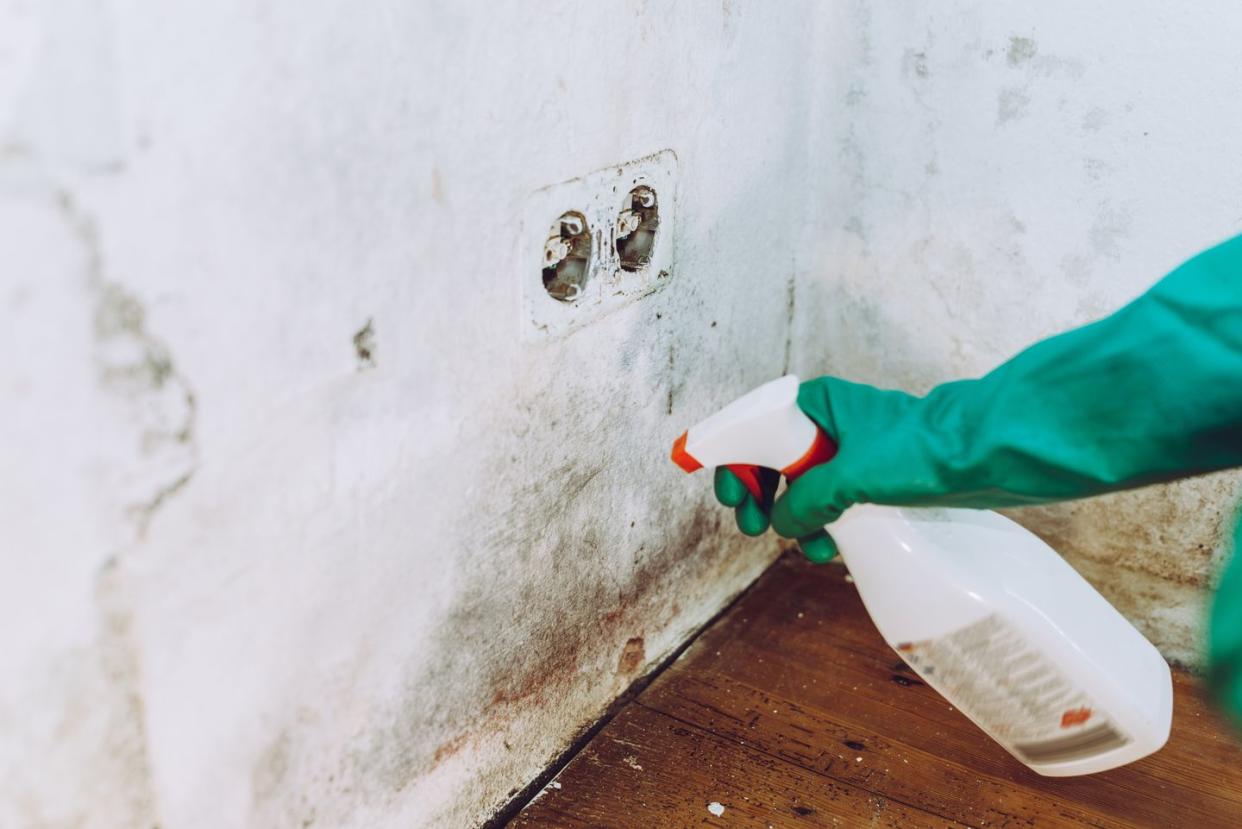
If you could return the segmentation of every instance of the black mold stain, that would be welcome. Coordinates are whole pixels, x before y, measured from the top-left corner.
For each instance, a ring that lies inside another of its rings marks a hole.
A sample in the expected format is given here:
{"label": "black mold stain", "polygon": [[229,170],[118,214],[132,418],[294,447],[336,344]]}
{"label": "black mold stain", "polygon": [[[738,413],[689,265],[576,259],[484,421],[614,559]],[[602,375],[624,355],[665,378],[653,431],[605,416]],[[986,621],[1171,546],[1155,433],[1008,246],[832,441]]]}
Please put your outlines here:
{"label": "black mold stain", "polygon": [[132,514],[136,515],[139,521],[139,526],[144,530],[148,526],[153,515],[173,496],[186,486],[193,476],[195,470],[191,469],[176,479],[156,490],[146,503],[133,505],[130,509]]}
{"label": "black mold stain", "polygon": [[675,368],[675,346],[671,343],[668,350],[668,376],[669,388],[667,393],[666,408],[666,413],[672,416],[674,404],[674,381],[673,377]]}
{"label": "black mold stain", "polygon": [[372,368],[376,365],[375,353],[376,347],[373,320],[368,318],[364,326],[354,334],[352,339],[358,363],[357,370],[362,371]]}
{"label": "black mold stain", "polygon": [[907,49],[903,57],[903,68],[907,75],[911,75],[920,79],[926,79],[930,77],[930,73],[928,65],[926,52]]}
{"label": "black mold stain", "polygon": [[1012,36],[1006,54],[1007,63],[1012,67],[1016,67],[1033,59],[1038,51],[1038,44],[1031,38]]}
{"label": "black mold stain", "polygon": [[[462,529],[458,543],[483,551],[506,551],[506,577],[497,580],[489,567],[461,584],[425,643],[424,658],[400,678],[398,690],[332,770],[352,781],[351,799],[360,801],[407,790],[416,779],[478,747],[500,748],[506,726],[582,700],[584,667],[599,668],[603,654],[609,655],[605,670],[636,660],[638,642],[626,643],[659,629],[678,613],[666,589],[670,580],[703,583],[731,570],[735,559],[730,515],[707,502],[691,508],[659,498],[634,503],[632,513],[601,515],[601,502],[626,474],[612,458],[566,450],[564,436],[555,429],[530,430],[530,421],[573,420],[589,425],[592,434],[619,430],[631,414],[623,408],[577,408],[531,389],[502,415],[490,438],[498,449],[476,474],[485,481],[512,474],[513,457],[506,444],[515,434],[525,436],[524,453],[545,463],[523,486],[482,496],[479,521]],[[616,533],[639,513],[662,531],[642,539],[648,552],[635,557],[622,578],[600,578],[599,563],[617,542]],[[663,381],[668,343],[649,343],[653,376]],[[637,676],[645,667],[606,679],[618,686]],[[658,395],[651,404],[656,413],[663,402]]]}
{"label": "black mold stain", "polygon": [[795,806],[791,808],[795,813],[801,816],[808,816],[814,814],[815,810],[809,807],[801,806]]}
{"label": "black mold stain", "polygon": [[796,303],[795,297],[796,285],[795,277],[791,274],[788,280],[787,287],[786,318],[786,335],[784,347],[782,375],[789,374],[793,336],[793,331]]}
{"label": "black mold stain", "polygon": [[[681,521],[674,534],[681,540],[675,550],[639,561],[624,585],[600,582],[590,568],[576,568],[570,563],[597,559],[605,538],[580,518],[589,510],[590,498],[556,501],[565,491],[580,494],[584,483],[601,474],[598,466],[570,464],[552,469],[518,498],[518,502],[478,542],[490,548],[552,548],[539,553],[559,574],[561,593],[576,597],[570,606],[553,607],[544,571],[534,568],[516,572],[516,582],[502,591],[485,578],[462,589],[431,644],[433,667],[407,679],[408,689],[391,714],[391,724],[360,753],[357,771],[379,790],[401,791],[418,777],[530,710],[544,710],[577,686],[580,667],[606,642],[627,642],[629,657],[623,649],[619,662],[631,663],[641,658],[631,624],[650,610],[670,574],[688,561],[711,561],[705,550],[716,550],[723,523],[720,511],[706,505]],[[467,693],[429,707],[422,691],[431,681],[427,677],[459,675],[472,670],[479,672],[478,682]],[[460,642],[491,639],[497,652],[512,653],[515,659],[482,664],[471,650],[462,648]],[[551,513],[533,506],[557,502],[561,506]]]}
{"label": "black mold stain", "polygon": [[167,471],[149,494],[144,493],[124,511],[132,522],[138,538],[143,538],[155,513],[188,483],[198,466],[195,430],[198,402],[188,380],[177,370],[168,346],[148,329],[146,311],[139,298],[109,276],[99,229],[93,217],[79,205],[69,190],[56,191],[56,204],[67,225],[80,244],[85,258],[86,284],[94,302],[92,328],[100,386],[129,406],[137,444],[137,461]]}
{"label": "black mold stain", "polygon": [[856,751],[863,751],[866,747],[864,743],[854,740],[845,740],[842,744]]}

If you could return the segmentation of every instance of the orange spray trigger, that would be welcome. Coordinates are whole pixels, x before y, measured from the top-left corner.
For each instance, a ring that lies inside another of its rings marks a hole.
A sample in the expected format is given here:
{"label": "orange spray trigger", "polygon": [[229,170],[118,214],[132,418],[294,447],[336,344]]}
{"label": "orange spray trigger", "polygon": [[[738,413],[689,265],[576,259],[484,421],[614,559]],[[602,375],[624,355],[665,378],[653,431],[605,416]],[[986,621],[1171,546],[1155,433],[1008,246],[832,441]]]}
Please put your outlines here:
{"label": "orange spray trigger", "polygon": [[764,495],[759,476],[760,467],[755,465],[731,464],[725,467],[736,476],[746,487],[755,500],[761,504],[764,500]]}
{"label": "orange spray trigger", "polygon": [[801,457],[788,466],[781,470],[789,482],[800,476],[814,467],[827,462],[835,456],[838,449],[837,444],[833,441],[821,430],[817,428],[813,443]]}

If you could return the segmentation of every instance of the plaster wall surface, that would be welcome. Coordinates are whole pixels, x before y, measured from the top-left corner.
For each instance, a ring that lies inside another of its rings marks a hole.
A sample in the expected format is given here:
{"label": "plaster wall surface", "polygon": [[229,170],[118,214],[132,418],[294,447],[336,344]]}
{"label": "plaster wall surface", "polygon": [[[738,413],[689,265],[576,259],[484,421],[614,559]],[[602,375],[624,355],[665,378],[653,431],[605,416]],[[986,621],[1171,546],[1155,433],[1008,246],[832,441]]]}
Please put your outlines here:
{"label": "plaster wall surface", "polygon": [[[777,551],[774,539],[744,540],[711,498],[708,479],[681,477],[665,458],[672,437],[734,395],[790,369],[913,389],[980,372],[1034,339],[1111,311],[1194,250],[1235,232],[1242,217],[1232,139],[1242,126],[1225,3],[1192,19],[1149,3],[1116,18],[1075,8],[730,2],[577,4],[283,2],[143,5],[127,0],[0,2],[0,345],[4,459],[0,481],[0,826],[468,826],[483,819],[528,781],[615,697],[747,584]],[[667,287],[557,340],[533,343],[521,338],[522,208],[540,188],[669,148],[677,155],[675,254]],[[1237,485],[1229,476],[1017,516],[1049,537],[1171,656],[1193,662],[1199,598],[1219,552],[1219,520]]]}
{"label": "plaster wall surface", "polygon": [[[4,343],[0,543],[0,825],[25,827],[466,826],[483,819],[534,776],[621,692],[750,582],[777,551],[776,541],[742,539],[711,499],[710,477],[681,475],[666,457],[673,437],[732,396],[785,370],[797,285],[808,274],[797,254],[816,193],[805,185],[819,112],[815,66],[840,65],[826,49],[829,13],[810,3],[575,4],[386,2],[145,3],[56,0],[0,4],[0,337]],[[522,208],[539,188],[670,148],[678,158],[675,193],[660,194],[677,236],[667,287],[556,341],[523,342],[520,285],[540,261],[520,261]]]}

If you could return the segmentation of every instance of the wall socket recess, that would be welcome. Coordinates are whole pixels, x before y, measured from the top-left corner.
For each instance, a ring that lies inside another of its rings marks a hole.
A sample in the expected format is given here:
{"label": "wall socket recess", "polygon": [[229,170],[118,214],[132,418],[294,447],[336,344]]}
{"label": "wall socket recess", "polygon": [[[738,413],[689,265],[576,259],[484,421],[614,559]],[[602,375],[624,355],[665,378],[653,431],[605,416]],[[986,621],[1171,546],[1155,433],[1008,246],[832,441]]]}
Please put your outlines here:
{"label": "wall socket recess", "polygon": [[671,280],[675,233],[677,156],[670,149],[649,156],[600,170],[535,192],[527,199],[523,212],[518,263],[522,281],[522,339],[533,342],[552,341],[662,288]]}

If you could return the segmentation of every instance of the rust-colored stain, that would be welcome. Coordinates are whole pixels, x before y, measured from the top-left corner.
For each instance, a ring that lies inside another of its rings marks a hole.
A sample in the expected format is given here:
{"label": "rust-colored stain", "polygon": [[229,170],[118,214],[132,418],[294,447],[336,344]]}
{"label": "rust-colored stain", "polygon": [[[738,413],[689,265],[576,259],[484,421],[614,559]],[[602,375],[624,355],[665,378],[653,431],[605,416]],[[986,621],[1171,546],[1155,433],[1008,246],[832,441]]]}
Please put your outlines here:
{"label": "rust-colored stain", "polygon": [[576,673],[580,665],[580,654],[579,643],[567,637],[554,636],[548,649],[536,659],[532,660],[520,670],[497,682],[485,713],[490,713],[495,708],[530,701],[537,705],[543,705],[552,697],[551,692]]}
{"label": "rust-colored stain", "polygon": [[434,754],[433,765],[438,765],[445,760],[457,753],[464,746],[468,739],[469,733],[461,733],[437,747]]}
{"label": "rust-colored stain", "polygon": [[[661,531],[629,539],[631,557],[621,577],[601,572],[599,562],[617,557],[620,538],[600,527],[596,489],[611,487],[608,467],[595,458],[579,458],[546,470],[527,486],[501,492],[487,522],[471,531],[477,543],[491,550],[511,550],[513,561],[502,580],[487,570],[459,585],[401,691],[382,714],[384,725],[380,738],[369,735],[335,774],[351,779],[351,798],[401,792],[431,774],[471,774],[491,805],[499,807],[527,753],[555,751],[592,723],[609,700],[626,688],[648,665],[646,636],[682,628],[689,604],[698,613],[704,600],[698,591],[669,595],[668,583],[697,585],[707,593],[719,582],[737,584],[739,543],[729,512],[705,501],[687,515],[674,505],[661,505],[652,521]],[[290,775],[267,800],[274,804],[297,796],[298,775]],[[538,405],[516,406],[524,418],[538,421]],[[485,464],[478,475],[490,479],[501,473]],[[508,468],[515,460],[507,454],[492,463]],[[595,427],[606,432],[617,425],[607,418]],[[550,730],[562,743],[549,745]],[[582,704],[600,699],[598,710]]]}
{"label": "rust-colored stain", "polygon": [[645,661],[645,645],[643,637],[632,637],[626,642],[619,659],[617,669],[617,673],[621,675],[631,674],[641,668]]}
{"label": "rust-colored stain", "polygon": [[[526,648],[511,661],[495,664],[484,682],[486,690],[469,725],[443,740],[434,751],[425,755],[421,767],[401,767],[393,784],[400,787],[417,774],[429,772],[476,741],[482,741],[522,715],[521,710],[545,708],[573,690],[583,666],[592,663],[591,654],[624,640],[615,671],[618,677],[631,677],[646,664],[645,640],[641,635],[621,639],[626,626],[632,631],[636,615],[649,621],[653,596],[658,596],[673,564],[667,558],[654,556],[641,560],[628,583],[620,591],[601,582],[579,583],[573,605],[530,629],[525,637]],[[718,510],[706,508],[697,512],[683,531],[687,541],[682,549],[697,550],[718,535],[723,521]],[[579,558],[595,541],[590,536],[565,553],[566,557]],[[470,634],[457,629],[453,636],[469,638]],[[473,613],[463,609],[462,618],[474,619]]]}

